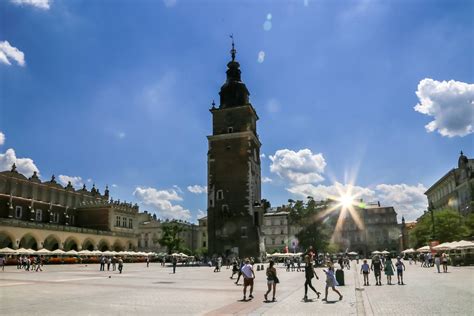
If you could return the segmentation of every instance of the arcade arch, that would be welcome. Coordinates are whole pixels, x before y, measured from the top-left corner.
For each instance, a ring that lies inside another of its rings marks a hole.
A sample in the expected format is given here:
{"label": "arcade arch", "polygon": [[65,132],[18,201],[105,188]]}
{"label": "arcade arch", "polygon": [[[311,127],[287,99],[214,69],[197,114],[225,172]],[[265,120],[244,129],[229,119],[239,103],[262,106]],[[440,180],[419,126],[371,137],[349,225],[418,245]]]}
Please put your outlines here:
{"label": "arcade arch", "polygon": [[94,244],[95,244],[92,239],[88,238],[86,239],[85,239],[82,245],[82,249],[85,250],[93,251],[94,249]]}
{"label": "arcade arch", "polygon": [[28,249],[38,250],[38,244],[37,240],[32,234],[28,233],[21,238],[19,244],[19,248],[23,248]]}
{"label": "arcade arch", "polygon": [[63,248],[64,251],[74,250],[76,251],[80,250],[79,247],[80,243],[78,239],[74,237],[71,236],[67,238],[64,243]]}
{"label": "arcade arch", "polygon": [[107,240],[103,239],[101,239],[98,244],[98,250],[103,251],[105,251],[110,250],[110,246]]}
{"label": "arcade arch", "polygon": [[52,251],[60,248],[61,244],[60,238],[58,236],[51,234],[44,239],[43,248],[47,249]]}
{"label": "arcade arch", "polygon": [[5,232],[0,232],[0,248],[8,247],[13,249],[14,247],[14,242],[15,238],[11,235]]}

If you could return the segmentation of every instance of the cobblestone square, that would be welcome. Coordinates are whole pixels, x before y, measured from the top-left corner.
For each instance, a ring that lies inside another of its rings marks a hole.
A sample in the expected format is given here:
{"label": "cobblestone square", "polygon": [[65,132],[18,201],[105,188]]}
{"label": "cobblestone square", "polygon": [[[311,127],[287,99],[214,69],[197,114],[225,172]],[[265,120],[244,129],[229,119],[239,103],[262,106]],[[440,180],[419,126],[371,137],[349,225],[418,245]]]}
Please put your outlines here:
{"label": "cobblestone square", "polygon": [[[277,302],[264,302],[263,295],[266,289],[266,283],[263,271],[256,271],[254,300],[242,302],[242,285],[237,286],[229,279],[232,270],[225,267],[216,274],[211,267],[178,267],[175,275],[170,267],[163,267],[154,263],[147,269],[145,264],[126,264],[123,274],[113,271],[99,272],[99,265],[69,265],[45,266],[44,272],[27,272],[8,265],[0,275],[0,315],[221,315],[472,315],[474,308],[474,267],[450,267],[448,274],[437,274],[434,268],[422,268],[418,265],[407,265],[405,276],[405,286],[387,285],[382,275],[383,286],[363,286],[362,276],[358,273],[360,268],[353,261],[351,270],[345,270],[346,285],[339,288],[344,297],[342,301],[330,289],[327,304],[310,292],[310,302],[303,302],[304,290],[304,272],[288,272],[280,265],[277,270],[281,282],[277,288]],[[320,279],[312,282],[316,289],[324,293],[324,274],[319,267],[317,272]]]}

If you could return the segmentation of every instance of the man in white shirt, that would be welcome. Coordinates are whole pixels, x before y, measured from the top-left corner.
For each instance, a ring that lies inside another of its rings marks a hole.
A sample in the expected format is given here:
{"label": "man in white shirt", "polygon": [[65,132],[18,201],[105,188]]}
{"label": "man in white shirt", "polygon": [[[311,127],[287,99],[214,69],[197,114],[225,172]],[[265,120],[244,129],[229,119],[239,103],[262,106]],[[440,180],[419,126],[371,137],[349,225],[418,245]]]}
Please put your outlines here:
{"label": "man in white shirt", "polygon": [[253,287],[255,275],[254,272],[253,267],[250,263],[250,261],[247,257],[245,260],[245,265],[241,268],[242,274],[244,278],[244,282],[243,295],[244,295],[243,300],[246,301],[246,294],[247,286],[250,286],[250,292],[249,299],[253,298],[252,292],[253,294]]}

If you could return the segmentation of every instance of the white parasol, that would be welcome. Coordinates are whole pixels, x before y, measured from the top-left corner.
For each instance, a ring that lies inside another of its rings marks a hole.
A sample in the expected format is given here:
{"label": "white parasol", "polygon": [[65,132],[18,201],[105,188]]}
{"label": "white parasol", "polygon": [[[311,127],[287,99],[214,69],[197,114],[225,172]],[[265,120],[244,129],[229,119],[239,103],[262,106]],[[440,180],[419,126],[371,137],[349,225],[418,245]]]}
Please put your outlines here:
{"label": "white parasol", "polygon": [[0,250],[0,254],[15,254],[16,252],[16,251],[8,247],[6,247],[1,249]]}

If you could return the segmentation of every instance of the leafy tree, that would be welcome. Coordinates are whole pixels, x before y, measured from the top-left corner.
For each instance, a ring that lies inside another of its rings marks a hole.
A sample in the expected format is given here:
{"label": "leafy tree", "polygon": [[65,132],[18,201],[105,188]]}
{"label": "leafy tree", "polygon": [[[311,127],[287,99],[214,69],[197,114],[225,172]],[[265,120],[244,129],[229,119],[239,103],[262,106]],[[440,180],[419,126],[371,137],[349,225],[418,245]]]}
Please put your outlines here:
{"label": "leafy tree", "polygon": [[162,225],[163,231],[163,236],[160,240],[159,238],[159,243],[164,246],[167,247],[168,254],[170,254],[175,250],[181,250],[183,240],[179,237],[179,233],[183,231],[184,230],[182,226],[175,224],[177,223],[170,222],[172,223],[167,223]]}
{"label": "leafy tree", "polygon": [[[460,240],[469,235],[469,226],[472,219],[468,218],[465,219],[459,212],[451,209],[443,209],[445,210],[434,211],[435,239],[439,241],[440,243]],[[433,225],[430,212],[426,212],[419,220],[414,228],[410,233],[410,242],[412,247],[420,247],[427,244],[431,240],[433,239],[432,232]]]}
{"label": "leafy tree", "polygon": [[304,227],[296,236],[298,238],[299,244],[303,249],[307,249],[311,246],[318,251],[326,251],[328,247],[329,243],[329,235],[325,226],[321,221],[316,221]]}

